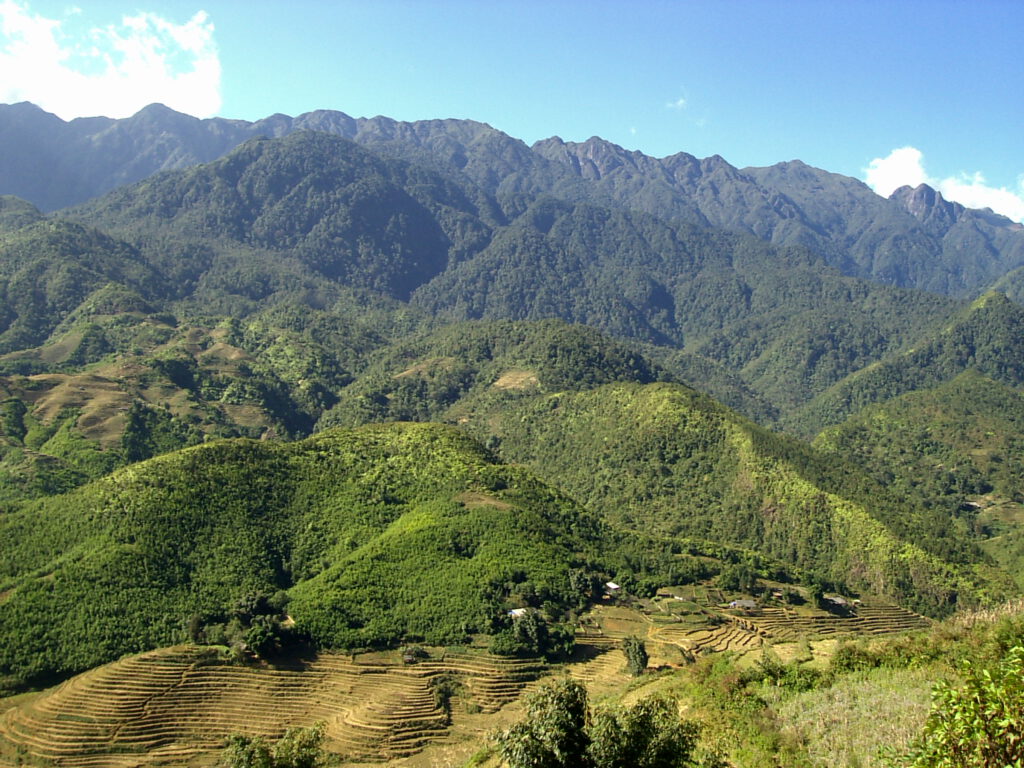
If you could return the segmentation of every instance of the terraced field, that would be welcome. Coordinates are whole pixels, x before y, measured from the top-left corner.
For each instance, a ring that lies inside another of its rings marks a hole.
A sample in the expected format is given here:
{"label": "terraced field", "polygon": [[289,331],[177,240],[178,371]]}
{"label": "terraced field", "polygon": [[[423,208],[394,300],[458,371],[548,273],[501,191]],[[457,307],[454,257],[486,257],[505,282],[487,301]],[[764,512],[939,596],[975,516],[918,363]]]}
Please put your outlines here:
{"label": "terraced field", "polygon": [[[467,650],[445,652],[412,665],[402,665],[393,653],[355,656],[323,654],[310,661],[277,666],[225,664],[205,649],[181,645],[128,658],[79,675],[56,688],[0,710],[0,768],[29,764],[86,768],[128,768],[138,766],[210,766],[232,732],[278,738],[287,727],[326,722],[326,747],[353,762],[396,761],[449,739],[460,718],[491,714],[518,698],[551,668],[539,661],[507,659]],[[609,608],[577,639],[581,662],[569,666],[568,673],[591,687],[621,686],[626,682],[624,654],[618,647],[623,636],[638,635],[653,645],[671,646],[687,658],[712,652],[757,650],[766,640],[781,641],[846,634],[880,634],[927,628],[929,620],[893,605],[862,605],[846,617],[769,606],[744,617],[721,613],[721,623],[695,627],[692,623],[655,621],[641,612]],[[434,684],[442,678],[454,684],[456,693],[447,707],[435,696]]]}
{"label": "terraced field", "polygon": [[927,628],[931,624],[927,618],[895,605],[875,604],[857,606],[850,616],[816,615],[812,616],[800,615],[786,608],[764,608],[756,615],[745,618],[757,631],[777,640],[794,640],[802,636],[826,636],[840,634],[886,634]]}
{"label": "terraced field", "polygon": [[210,765],[231,733],[279,737],[287,727],[326,721],[326,747],[353,760],[390,760],[412,754],[429,742],[446,737],[451,719],[436,698],[430,682],[441,674],[454,677],[461,685],[459,699],[477,711],[489,712],[518,697],[524,686],[547,671],[543,662],[504,659],[483,654],[451,653],[407,667],[389,659],[323,655],[308,663],[275,668],[225,665],[205,655],[201,649],[181,646],[128,658],[85,673],[22,705],[10,708],[0,716],[0,766],[14,765],[16,759],[77,768],[125,768],[129,766]]}
{"label": "terraced field", "polygon": [[652,629],[648,637],[651,641],[675,645],[691,655],[716,652],[753,650],[760,647],[763,641],[762,635],[756,631],[735,621],[729,621],[723,624],[697,629],[685,627],[663,626]]}
{"label": "terraced field", "polygon": [[923,629],[929,626],[930,620],[896,605],[878,604],[857,606],[848,616],[831,615],[823,612],[801,613],[785,607],[763,607],[745,617],[720,613],[723,623],[696,628],[682,624],[668,624],[654,621],[647,633],[648,640],[677,646],[689,655],[728,651],[745,651],[759,648],[764,641],[783,642],[796,640],[802,637],[817,638],[847,634],[883,634]]}

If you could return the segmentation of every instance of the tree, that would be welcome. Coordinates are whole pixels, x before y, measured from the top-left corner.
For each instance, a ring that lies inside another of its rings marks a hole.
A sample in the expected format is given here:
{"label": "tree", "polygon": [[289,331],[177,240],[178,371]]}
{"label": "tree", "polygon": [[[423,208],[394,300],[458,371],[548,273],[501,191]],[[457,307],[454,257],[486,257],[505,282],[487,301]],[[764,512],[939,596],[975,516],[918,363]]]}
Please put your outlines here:
{"label": "tree", "polygon": [[600,710],[593,716],[590,731],[591,740],[590,753],[594,768],[675,768],[691,764],[691,756],[696,746],[699,728],[695,723],[681,721],[675,703],[663,697],[648,697],[629,708],[611,708]]}
{"label": "tree", "polygon": [[262,737],[249,737],[234,733],[230,738],[222,756],[222,765],[226,768],[275,768],[270,748]]}
{"label": "tree", "polygon": [[756,585],[757,575],[749,563],[741,562],[727,565],[719,574],[716,579],[716,584],[720,589],[730,592],[739,592],[750,593]]}
{"label": "tree", "polygon": [[541,613],[535,609],[529,608],[524,613],[513,618],[511,626],[495,634],[488,649],[496,655],[515,656],[537,656],[542,655],[550,659],[570,656],[575,645],[575,638],[572,629],[562,624],[549,626]]}
{"label": "tree", "polygon": [[322,746],[325,730],[325,722],[319,721],[313,725],[305,728],[299,727],[288,729],[282,737],[271,747],[263,737],[250,737],[237,734],[231,736],[222,756],[221,765],[227,768],[323,768],[331,763]]}
{"label": "tree", "polygon": [[541,688],[526,699],[527,718],[498,736],[499,752],[511,768],[587,768],[591,765],[588,755],[589,738],[586,731],[588,713],[586,688],[576,680],[566,678]]}
{"label": "tree", "polygon": [[275,768],[317,768],[328,765],[327,755],[322,748],[325,730],[325,725],[324,721],[320,721],[307,728],[294,728],[287,730],[285,734],[276,744],[273,751],[274,764]]}
{"label": "tree", "polygon": [[963,668],[964,685],[956,687],[947,682],[938,684],[933,694],[933,703],[920,740],[909,755],[908,765],[917,768],[997,768],[1024,766],[1024,646],[1012,647],[999,664],[993,667],[977,666],[965,662]]}
{"label": "tree", "polygon": [[627,637],[623,644],[623,649],[626,656],[628,669],[631,676],[636,677],[641,675],[646,670],[649,658],[645,645],[642,641],[634,636]]}
{"label": "tree", "polygon": [[511,768],[672,768],[692,766],[699,728],[695,723],[682,721],[673,702],[662,697],[648,697],[632,707],[608,707],[591,714],[588,706],[586,690],[581,683],[567,678],[540,689],[527,699],[527,718],[498,736],[499,753]]}

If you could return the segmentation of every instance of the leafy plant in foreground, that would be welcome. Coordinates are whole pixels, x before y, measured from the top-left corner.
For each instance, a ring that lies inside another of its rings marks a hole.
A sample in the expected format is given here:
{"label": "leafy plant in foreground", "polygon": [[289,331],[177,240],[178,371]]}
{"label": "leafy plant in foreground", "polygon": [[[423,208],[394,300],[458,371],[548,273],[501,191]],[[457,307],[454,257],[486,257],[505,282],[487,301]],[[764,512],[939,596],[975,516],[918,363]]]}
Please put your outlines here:
{"label": "leafy plant in foreground", "polygon": [[907,764],[913,768],[1019,768],[1024,765],[1024,647],[1018,645],[1012,648],[996,666],[974,666],[965,661],[963,667],[965,682],[959,688],[945,681],[937,686],[933,695],[933,704],[920,741],[910,754]]}
{"label": "leafy plant in foreground", "polygon": [[590,712],[585,686],[570,677],[544,686],[526,700],[527,715],[525,719],[497,736],[500,756],[513,768],[674,768],[694,765],[692,757],[697,741],[698,725],[680,720],[674,703],[665,698],[649,697],[630,708],[613,707]]}

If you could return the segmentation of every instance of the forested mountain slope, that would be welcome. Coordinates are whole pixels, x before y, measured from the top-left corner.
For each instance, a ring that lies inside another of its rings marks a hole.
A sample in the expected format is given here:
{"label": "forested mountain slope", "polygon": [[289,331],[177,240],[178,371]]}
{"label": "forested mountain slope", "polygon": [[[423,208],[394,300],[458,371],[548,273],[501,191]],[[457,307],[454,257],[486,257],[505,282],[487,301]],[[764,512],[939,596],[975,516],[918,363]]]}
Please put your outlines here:
{"label": "forested mountain slope", "polygon": [[929,389],[920,389],[864,409],[843,423],[823,431],[814,441],[815,448],[852,462],[898,494],[919,497],[925,504],[942,508],[967,522],[980,545],[1024,585],[1024,468],[1021,458],[1024,447],[1024,396],[1019,389],[994,381],[971,367],[954,378]]}
{"label": "forested mountain slope", "polygon": [[[740,172],[718,158],[697,162],[682,156],[659,161],[594,140],[578,146],[550,140],[531,150],[486,126],[456,120],[409,124],[315,113],[296,121],[277,116],[266,124],[284,138],[253,138],[210,164],[159,173],[46,220],[26,204],[5,198],[0,239],[0,277],[6,298],[0,340],[9,402],[4,466],[12,473],[60,468],[50,480],[22,483],[26,495],[83,482],[122,464],[214,435],[302,436],[320,425],[399,419],[468,419],[485,410],[500,377],[521,368],[519,393],[527,403],[532,376],[541,393],[586,390],[614,381],[704,383],[753,414],[811,434],[873,402],[939,383],[972,366],[1013,386],[1020,308],[995,295],[966,308],[949,298],[849,276],[852,271],[903,283],[878,266],[889,222],[905,217],[943,238],[971,215],[922,190],[900,192],[901,214],[857,183],[795,164]],[[761,207],[846,240],[846,251],[770,226]],[[59,387],[94,393],[90,375],[110,383],[108,412],[84,415],[88,398],[48,398]],[[184,120],[194,131],[233,135],[226,123]],[[65,443],[93,439],[101,454],[83,456]],[[554,318],[600,330],[617,340],[547,322]],[[871,241],[875,261],[861,259],[854,245]],[[152,108],[139,118],[159,125],[167,110]],[[154,431],[161,435],[140,441],[132,430]],[[111,120],[105,130],[128,130],[131,125]],[[78,437],[53,443],[63,428]],[[334,132],[296,131],[300,123]]]}
{"label": "forested mountain slope", "polygon": [[[776,244],[806,246],[848,275],[956,295],[975,294],[1024,262],[1024,228],[989,211],[973,211],[945,201],[932,189],[898,190],[889,201],[877,196],[861,182],[794,161],[763,168],[736,169],[717,156],[700,160],[683,152],[660,159],[629,151],[596,137],[578,144],[553,137],[529,146],[484,124],[461,120],[435,120],[404,123],[382,117],[354,119],[340,112],[321,110],[292,118],[279,114],[254,122],[217,118],[201,121],[154,104],[127,119],[89,118],[65,122],[28,103],[0,106],[0,137],[11,150],[0,163],[0,194],[15,194],[49,210],[75,204],[165,169],[182,168],[214,160],[254,136],[280,137],[296,131],[311,130],[341,135],[387,155],[427,165],[449,177],[471,182],[498,200],[507,212],[517,212],[541,195],[648,213],[661,218],[749,233]],[[52,171],[46,175],[32,172],[40,163]]]}
{"label": "forested mountain slope", "polygon": [[969,600],[976,588],[957,580],[942,562],[982,562],[962,527],[947,510],[926,508],[911,494],[891,493],[842,461],[820,455],[798,442],[770,434],[691,390],[672,384],[611,384],[587,392],[514,395],[499,404],[492,400],[463,415],[466,429],[490,440],[507,460],[525,463],[547,480],[623,527],[729,543],[749,548],[848,588],[887,595],[932,614],[951,607],[950,600]]}
{"label": "forested mountain slope", "polygon": [[[748,548],[845,587],[888,594],[928,612],[942,611],[947,600],[968,600],[975,588],[965,582],[955,589],[934,569],[939,562],[980,563],[986,558],[970,542],[975,532],[954,506],[928,506],[907,486],[892,492],[841,456],[820,454],[798,441],[770,434],[709,399],[674,383],[646,383],[670,377],[666,370],[629,357],[625,348],[569,328],[550,336],[531,336],[531,325],[472,327],[390,349],[342,394],[341,401],[321,418],[321,426],[415,417],[455,422],[509,460],[525,464],[622,528],[674,536],[686,536]],[[987,567],[980,570],[982,583],[993,574]]]}
{"label": "forested mountain slope", "polygon": [[857,369],[903,347],[958,307],[949,299],[846,277],[804,247],[774,247],[754,238],[617,209],[540,197],[515,214],[466,178],[453,181],[420,166],[383,158],[341,138],[302,132],[280,140],[255,140],[209,166],[161,175],[73,210],[71,215],[131,242],[147,263],[171,281],[180,311],[244,315],[288,296],[307,296],[321,307],[338,285],[374,296],[406,301],[441,319],[559,319],[594,326],[616,336],[677,348],[684,346],[743,375],[749,386],[781,409],[791,409]]}
{"label": "forested mountain slope", "polygon": [[924,492],[932,502],[960,506],[966,499],[991,493],[1000,498],[1024,501],[1024,468],[1021,449],[1024,438],[1024,396],[1020,391],[993,380],[971,368],[934,388],[920,389],[864,409],[840,425],[825,430],[815,438],[814,446],[859,463],[885,484]]}
{"label": "forested mountain slope", "polygon": [[[0,278],[7,295],[1,340],[26,372],[43,372],[22,350],[46,344],[67,319],[95,312],[95,291],[112,315],[129,310],[201,318],[211,327],[225,317],[244,318],[284,305],[352,317],[373,307],[374,322],[424,328],[445,322],[472,318],[530,320],[556,317],[650,345],[654,358],[684,360],[668,350],[685,348],[684,381],[726,394],[751,416],[773,419],[809,434],[866,403],[907,389],[853,397],[849,406],[828,405],[828,391],[883,359],[925,346],[935,332],[955,320],[961,306],[949,299],[845,276],[812,251],[800,246],[776,247],[750,236],[596,204],[520,195],[513,207],[464,174],[450,174],[368,150],[403,136],[426,149],[439,126],[417,124],[379,133],[378,143],[362,145],[326,133],[298,132],[281,139],[254,139],[220,160],[191,169],[163,173],[67,212],[78,221],[45,220],[24,204],[8,200],[0,244]],[[908,205],[928,221],[965,215],[963,210],[931,198]],[[125,348],[94,328],[85,328],[92,345],[79,364]],[[489,129],[458,123],[454,135],[476,146]],[[332,393],[302,417],[310,424],[335,397],[341,380],[335,375]]]}
{"label": "forested mountain slope", "polygon": [[911,391],[930,388],[953,379],[965,371],[973,369],[1001,383],[1019,388],[1024,381],[1024,351],[1021,331],[1024,326],[1024,308],[996,292],[990,292],[952,317],[950,322],[935,332],[923,336],[913,348],[856,372],[814,398],[794,414],[791,424],[806,431],[816,431],[823,426],[838,423],[870,404],[885,401]]}

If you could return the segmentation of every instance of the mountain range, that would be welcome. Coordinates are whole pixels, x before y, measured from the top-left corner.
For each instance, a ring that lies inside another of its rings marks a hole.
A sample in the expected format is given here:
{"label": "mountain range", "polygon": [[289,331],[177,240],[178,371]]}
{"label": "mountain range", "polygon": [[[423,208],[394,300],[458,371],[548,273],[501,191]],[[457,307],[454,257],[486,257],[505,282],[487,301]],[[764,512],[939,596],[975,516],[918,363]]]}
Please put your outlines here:
{"label": "mountain range", "polygon": [[[0,673],[11,691],[42,684],[128,653],[180,640],[190,616],[213,620],[251,593],[287,592],[298,630],[319,647],[387,647],[406,642],[461,642],[476,634],[509,635],[507,610],[520,605],[546,610],[554,634],[593,593],[568,586],[615,578],[640,593],[744,571],[757,579],[879,595],[936,617],[1010,596],[1024,583],[1023,508],[1013,452],[1021,440],[1024,308],[1015,302],[1024,262],[1024,228],[989,211],[968,210],[924,186],[880,198],[859,181],[791,161],[766,168],[735,169],[720,157],[647,157],[596,138],[577,144],[551,138],[530,146],[483,124],[458,119],[406,123],[326,111],[257,121],[197,120],[154,104],[131,118],[62,121],[29,103],[0,109],[0,537],[0,626],[30,628],[5,638]],[[432,579],[454,585],[444,595],[428,595],[413,584],[429,567]],[[129,611],[136,622],[115,633],[94,620]],[[176,551],[174,541],[197,537],[203,545],[192,554]]]}
{"label": "mountain range", "polygon": [[553,137],[529,146],[486,125],[466,120],[437,120],[403,123],[383,117],[355,119],[341,112],[323,110],[292,117],[277,114],[255,122],[217,118],[199,120],[154,103],[128,119],[81,118],[66,122],[26,102],[0,106],[0,141],[9,149],[0,163],[0,194],[18,195],[48,212],[73,205],[162,170],[179,169],[215,160],[252,137],[278,138],[302,130],[340,135],[377,152],[431,166],[466,179],[498,199],[549,194],[565,200],[628,208],[656,216],[748,233],[778,245],[802,245],[820,254],[845,274],[963,297],[979,290],[1024,263],[1024,227],[1002,216],[950,203],[927,185],[896,190],[889,200],[880,199],[861,182],[792,161],[764,168],[736,169],[717,155],[702,160],[682,152],[659,160],[594,137],[580,144]]}

